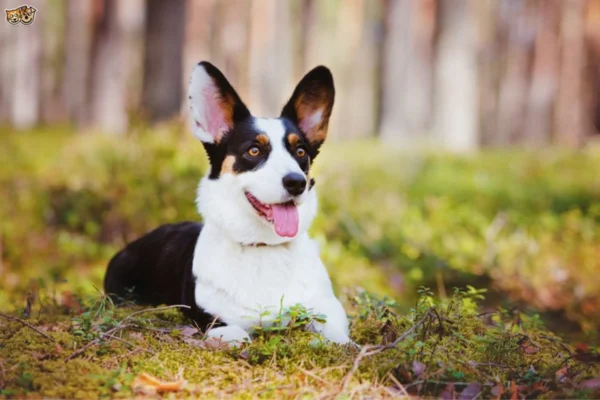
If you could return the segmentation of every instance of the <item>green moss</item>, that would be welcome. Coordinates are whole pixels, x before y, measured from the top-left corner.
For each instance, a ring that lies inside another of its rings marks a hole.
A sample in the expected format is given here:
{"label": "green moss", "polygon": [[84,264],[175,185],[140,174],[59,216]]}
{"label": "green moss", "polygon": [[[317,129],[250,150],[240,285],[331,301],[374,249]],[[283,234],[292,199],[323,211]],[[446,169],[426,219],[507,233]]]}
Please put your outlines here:
{"label": "green moss", "polygon": [[408,314],[399,314],[393,301],[362,293],[353,299],[352,338],[364,345],[389,343],[408,330],[412,332],[395,347],[363,358],[353,376],[349,375],[360,351],[352,346],[340,346],[324,343],[321,338],[300,326],[279,331],[266,330],[258,334],[250,344],[234,349],[212,350],[197,345],[199,337],[190,342],[174,322],[172,312],[131,314],[141,308],[123,308],[114,313],[109,305],[95,316],[92,325],[101,330],[107,315],[117,317],[116,327],[126,316],[129,327],[116,333],[124,342],[105,337],[98,331],[98,342],[74,359],[72,354],[88,342],[74,335],[67,316],[47,316],[31,323],[47,332],[55,341],[50,341],[31,329],[15,322],[3,324],[0,356],[5,370],[0,388],[6,396],[80,398],[111,397],[129,397],[134,394],[131,385],[136,375],[145,372],[164,380],[186,379],[189,383],[182,392],[174,393],[174,397],[235,395],[243,398],[293,396],[312,394],[359,393],[363,396],[380,396],[400,384],[411,393],[423,396],[437,396],[452,382],[459,392],[469,382],[480,382],[483,397],[489,397],[493,388],[501,384],[508,394],[514,385],[523,396],[542,395],[547,397],[574,396],[597,397],[599,391],[577,389],[580,382],[600,374],[600,367],[593,363],[578,361],[574,351],[559,338],[546,331],[537,319],[498,311],[490,320],[480,316],[476,302],[481,299],[481,291],[470,289],[456,292],[449,300],[439,300],[424,288],[416,305]]}
{"label": "green moss", "polygon": [[[486,152],[476,156],[453,156],[441,154],[408,154],[373,143],[337,143],[334,147],[326,144],[315,165],[321,210],[310,231],[321,245],[321,253],[337,292],[352,316],[351,337],[360,345],[389,343],[416,323],[433,304],[441,318],[430,320],[393,349],[363,359],[345,388],[346,395],[384,397],[400,383],[413,394],[438,396],[451,381],[459,393],[467,383],[480,382],[485,398],[498,383],[509,398],[513,385],[524,395],[552,397],[597,397],[599,393],[579,388],[580,382],[598,376],[597,364],[577,360],[598,360],[597,348],[580,355],[540,323],[551,320],[535,312],[552,311],[558,328],[570,326],[588,343],[596,343],[600,308],[598,272],[600,199],[600,152],[592,149],[575,153],[553,150],[538,152]],[[178,326],[188,322],[176,310],[138,315],[134,324],[118,334],[130,344],[101,336],[140,307],[112,309],[97,298],[108,259],[123,243],[160,224],[198,218],[193,193],[207,166],[202,147],[170,126],[117,138],[105,135],[74,135],[66,129],[52,128],[18,134],[7,132],[0,153],[0,242],[2,249],[0,309],[21,315],[29,292],[36,298],[29,322],[57,340],[53,343],[21,324],[0,319],[0,393],[6,396],[88,398],[133,396],[131,384],[138,373],[148,372],[168,381],[182,375],[190,385],[177,397],[214,397],[337,397],[359,350],[322,344],[316,336],[298,329],[281,333],[264,331],[248,346],[235,350],[209,350],[195,346]],[[473,289],[446,298],[450,288],[468,284],[493,288],[483,301]],[[480,315],[482,301],[488,311],[502,306],[510,310],[528,310]],[[65,360],[92,339],[99,341],[73,360]],[[439,297],[417,288],[422,285],[434,286]],[[361,288],[381,296],[361,294]]]}

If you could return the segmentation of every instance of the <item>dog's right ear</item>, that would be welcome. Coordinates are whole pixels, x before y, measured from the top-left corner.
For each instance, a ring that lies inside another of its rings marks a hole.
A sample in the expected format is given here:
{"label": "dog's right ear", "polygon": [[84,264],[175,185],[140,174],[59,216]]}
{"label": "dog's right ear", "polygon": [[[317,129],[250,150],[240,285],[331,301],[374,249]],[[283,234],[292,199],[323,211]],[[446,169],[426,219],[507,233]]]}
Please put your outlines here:
{"label": "dog's right ear", "polygon": [[225,135],[232,129],[234,125],[250,116],[249,111],[231,85],[220,71],[209,62],[203,61],[196,65],[191,75],[188,92],[192,128],[195,136],[205,143],[219,144]]}

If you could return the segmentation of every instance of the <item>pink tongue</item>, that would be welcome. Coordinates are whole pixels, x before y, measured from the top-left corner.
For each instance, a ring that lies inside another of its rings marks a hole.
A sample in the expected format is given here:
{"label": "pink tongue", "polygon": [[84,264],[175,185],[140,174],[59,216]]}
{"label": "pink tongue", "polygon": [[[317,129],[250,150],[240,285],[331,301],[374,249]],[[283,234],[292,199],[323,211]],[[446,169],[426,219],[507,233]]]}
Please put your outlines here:
{"label": "pink tongue", "polygon": [[293,237],[298,233],[299,217],[297,207],[292,203],[288,203],[284,204],[280,204],[272,205],[273,219],[276,233],[280,236],[285,237]]}

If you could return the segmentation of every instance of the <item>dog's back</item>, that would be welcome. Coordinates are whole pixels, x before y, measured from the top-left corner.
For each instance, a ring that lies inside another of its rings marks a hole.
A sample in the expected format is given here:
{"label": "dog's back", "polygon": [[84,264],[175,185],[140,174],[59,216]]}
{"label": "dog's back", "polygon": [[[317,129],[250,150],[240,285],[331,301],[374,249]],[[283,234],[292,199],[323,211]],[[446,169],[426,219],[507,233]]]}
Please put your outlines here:
{"label": "dog's back", "polygon": [[150,232],[131,243],[113,257],[109,263],[104,283],[105,292],[118,303],[124,300],[130,300],[138,304],[158,305],[162,304],[179,305],[188,305],[190,309],[183,309],[184,313],[195,320],[198,324],[205,325],[212,323],[213,317],[203,312],[196,304],[194,300],[194,278],[192,272],[192,264],[194,249],[202,228],[202,224],[190,222],[164,225]]}

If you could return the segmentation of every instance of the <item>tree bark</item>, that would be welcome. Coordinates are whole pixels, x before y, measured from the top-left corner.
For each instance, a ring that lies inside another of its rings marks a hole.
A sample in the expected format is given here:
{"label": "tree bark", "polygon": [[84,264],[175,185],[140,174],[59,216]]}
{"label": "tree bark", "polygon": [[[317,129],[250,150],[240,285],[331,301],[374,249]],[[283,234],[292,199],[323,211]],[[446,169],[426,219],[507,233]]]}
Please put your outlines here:
{"label": "tree bark", "polygon": [[386,27],[383,48],[382,80],[381,84],[382,96],[380,115],[380,134],[383,141],[411,144],[425,141],[431,129],[434,37],[436,21],[435,14],[436,4],[434,0],[415,1],[411,0],[388,0],[385,10]]}
{"label": "tree bark", "polygon": [[37,9],[37,14],[32,25],[11,27],[17,31],[15,36],[16,44],[13,55],[14,68],[14,82],[12,86],[11,107],[11,118],[13,126],[18,129],[30,129],[40,122],[41,98],[41,69],[42,65],[43,25],[41,20],[47,4],[39,0],[32,1],[27,4]]}
{"label": "tree bark", "polygon": [[560,24],[561,48],[561,58],[560,81],[558,92],[558,96],[555,113],[556,123],[556,140],[558,144],[574,147],[582,145],[587,135],[592,131],[590,121],[586,116],[586,103],[585,78],[586,54],[584,39],[584,14],[586,2],[582,0],[562,0],[562,16]]}
{"label": "tree bark", "polygon": [[476,38],[474,13],[472,0],[444,0],[439,2],[438,14],[439,22],[439,33],[437,47],[435,73],[435,120],[434,139],[436,144],[447,149],[460,152],[467,152],[476,149],[478,145],[478,97],[477,86],[478,78]]}
{"label": "tree bark", "polygon": [[140,0],[130,0],[126,2],[115,0],[102,0],[97,2],[95,29],[92,49],[90,119],[94,126],[106,132],[117,134],[124,133],[128,126],[128,113],[138,107],[141,90],[141,75],[135,73],[141,70],[143,55],[144,2]]}
{"label": "tree bark", "polygon": [[537,2],[535,17],[536,35],[534,49],[532,74],[527,101],[527,115],[525,127],[524,143],[532,146],[549,145],[553,127],[553,108],[558,86],[559,48],[558,26],[559,8],[559,2],[555,0],[542,0]]}
{"label": "tree bark", "polygon": [[163,0],[147,0],[146,5],[145,41],[144,72],[142,99],[142,108],[151,121],[157,121],[169,118],[179,111],[183,95],[182,87],[180,83],[182,79],[183,49],[185,26],[186,4],[184,0],[172,0],[167,2]]}
{"label": "tree bark", "polygon": [[249,104],[254,114],[262,116],[278,116],[286,100],[292,93],[294,85],[293,80],[293,49],[290,6],[289,2],[276,0],[254,0],[251,5],[250,61],[249,70]]}
{"label": "tree bark", "polygon": [[63,84],[63,94],[67,115],[79,127],[86,125],[87,109],[86,105],[88,97],[91,49],[92,40],[93,0],[68,0],[67,7],[66,48]]}

